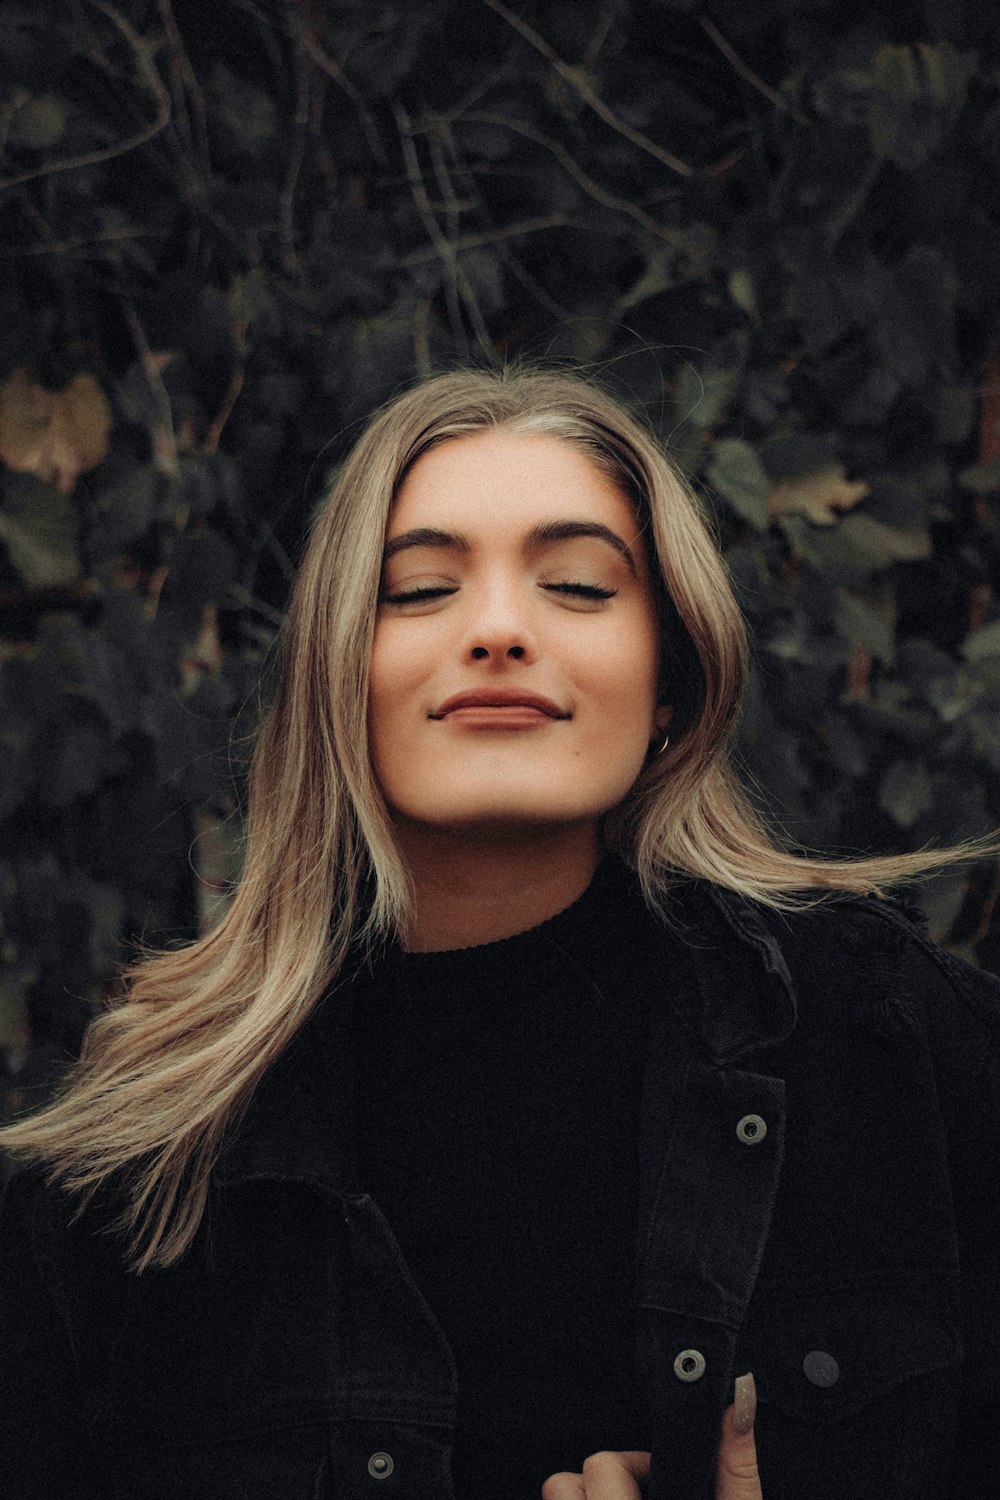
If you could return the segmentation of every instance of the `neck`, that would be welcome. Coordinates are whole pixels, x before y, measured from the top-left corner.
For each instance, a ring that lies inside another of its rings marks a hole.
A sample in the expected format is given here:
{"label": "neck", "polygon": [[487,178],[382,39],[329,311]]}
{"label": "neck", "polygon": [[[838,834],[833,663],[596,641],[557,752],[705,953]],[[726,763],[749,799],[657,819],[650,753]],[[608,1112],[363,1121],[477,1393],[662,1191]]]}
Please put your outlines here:
{"label": "neck", "polygon": [[397,840],[413,881],[416,900],[415,917],[404,946],[411,952],[433,952],[484,944],[526,931],[564,910],[584,892],[592,878],[601,854],[595,825],[589,824],[551,830],[485,833],[480,830],[432,828],[398,819],[395,826]]}

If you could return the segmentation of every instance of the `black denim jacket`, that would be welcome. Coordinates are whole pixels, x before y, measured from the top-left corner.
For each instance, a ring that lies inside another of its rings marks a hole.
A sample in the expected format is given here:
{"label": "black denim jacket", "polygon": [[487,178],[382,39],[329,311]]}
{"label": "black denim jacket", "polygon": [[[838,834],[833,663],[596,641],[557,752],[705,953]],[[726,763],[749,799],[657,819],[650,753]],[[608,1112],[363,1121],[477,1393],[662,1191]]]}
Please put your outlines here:
{"label": "black denim jacket", "polygon": [[[642,1113],[636,1360],[654,1424],[650,1500],[709,1498],[720,1419],[736,1374],[753,1370],[759,1394],[757,1438],[765,1500],[974,1500],[1000,1495],[1000,1084],[1000,983],[940,953],[893,905],[861,899],[778,918],[711,886],[679,886],[675,904],[689,965],[649,979],[653,1018]],[[376,1204],[353,1184],[351,1067],[333,1003],[322,1005],[260,1087],[246,1121],[216,1170],[209,1210],[192,1252],[171,1271],[125,1274],[114,1238],[96,1231],[97,1209],[70,1226],[68,1205],[30,1170],[11,1182],[0,1219],[0,1491],[1,1500],[450,1500],[449,1441],[457,1401],[452,1355]]]}

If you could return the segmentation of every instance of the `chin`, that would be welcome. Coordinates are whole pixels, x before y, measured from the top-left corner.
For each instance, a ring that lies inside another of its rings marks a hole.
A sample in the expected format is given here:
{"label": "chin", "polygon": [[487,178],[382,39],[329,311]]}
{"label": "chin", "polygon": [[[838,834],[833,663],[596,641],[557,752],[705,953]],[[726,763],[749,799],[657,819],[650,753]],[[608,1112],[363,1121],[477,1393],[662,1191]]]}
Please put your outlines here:
{"label": "chin", "polygon": [[394,817],[408,823],[459,835],[511,839],[522,837],[536,838],[547,831],[557,835],[571,827],[590,826],[597,827],[603,818],[621,800],[584,800],[577,796],[526,798],[521,797],[451,798],[439,805],[397,806],[392,809]]}

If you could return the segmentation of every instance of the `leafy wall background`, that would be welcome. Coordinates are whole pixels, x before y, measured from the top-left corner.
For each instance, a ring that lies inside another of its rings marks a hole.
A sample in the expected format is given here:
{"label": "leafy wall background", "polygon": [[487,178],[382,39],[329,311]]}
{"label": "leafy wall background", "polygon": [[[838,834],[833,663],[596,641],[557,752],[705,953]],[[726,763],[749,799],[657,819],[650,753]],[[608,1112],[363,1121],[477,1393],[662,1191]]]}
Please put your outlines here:
{"label": "leafy wall background", "polygon": [[[5,1111],[40,1098],[72,1052],[126,945],[190,937],[238,867],[239,767],[308,516],[364,414],[413,376],[450,363],[524,355],[585,362],[652,414],[713,514],[756,636],[757,672],[742,737],[745,766],[792,840],[838,852],[905,848],[980,832],[1000,822],[1000,617],[996,597],[1000,519],[1000,81],[994,8],[821,0],[535,0],[328,0],[6,0],[0,11],[0,829],[0,1050]],[[958,950],[997,966],[996,873],[936,880],[923,892],[933,930]]]}

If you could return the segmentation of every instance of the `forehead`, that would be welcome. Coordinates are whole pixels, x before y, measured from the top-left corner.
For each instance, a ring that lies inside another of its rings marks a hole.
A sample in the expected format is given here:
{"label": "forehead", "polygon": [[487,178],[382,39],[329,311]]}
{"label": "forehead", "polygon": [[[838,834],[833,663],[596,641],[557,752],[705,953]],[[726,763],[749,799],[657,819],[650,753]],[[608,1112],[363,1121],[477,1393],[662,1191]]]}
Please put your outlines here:
{"label": "forehead", "polygon": [[432,525],[469,534],[497,534],[530,529],[541,519],[593,520],[612,527],[631,543],[639,540],[640,530],[634,505],[617,483],[596,464],[580,445],[556,436],[491,430],[449,439],[428,450],[416,460],[399,489],[389,517],[387,538],[416,526]]}

